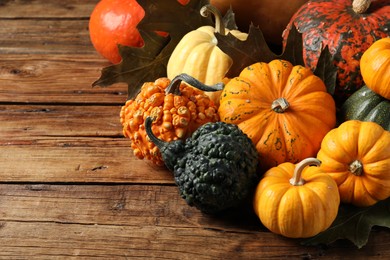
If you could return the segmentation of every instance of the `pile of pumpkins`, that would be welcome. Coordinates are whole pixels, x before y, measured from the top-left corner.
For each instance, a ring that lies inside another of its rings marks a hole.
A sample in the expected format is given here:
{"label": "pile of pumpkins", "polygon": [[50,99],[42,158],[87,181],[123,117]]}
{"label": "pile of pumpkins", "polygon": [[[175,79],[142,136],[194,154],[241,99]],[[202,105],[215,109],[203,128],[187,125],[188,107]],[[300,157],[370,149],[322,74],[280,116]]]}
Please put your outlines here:
{"label": "pile of pumpkins", "polygon": [[[187,124],[180,127],[189,127],[193,121],[203,118],[202,122],[221,121],[237,125],[250,137],[259,153],[259,162],[263,176],[256,189],[253,201],[254,210],[263,224],[272,232],[294,238],[311,237],[327,229],[336,218],[340,203],[350,203],[359,207],[367,207],[390,197],[390,41],[388,29],[380,33],[375,28],[376,37],[360,42],[341,43],[332,49],[335,57],[340,53],[343,67],[339,67],[338,85],[343,104],[338,106],[334,96],[328,93],[324,82],[312,72],[313,62],[306,66],[296,65],[284,60],[274,60],[268,63],[258,62],[247,67],[236,77],[228,79],[224,76],[234,61],[217,47],[214,31],[225,34],[230,32],[239,39],[245,40],[248,34],[235,30],[229,31],[220,24],[216,8],[209,6],[202,8],[203,13],[215,13],[217,28],[206,26],[187,34],[177,46],[168,64],[167,78],[174,78],[177,74],[185,73],[208,85],[225,82],[223,90],[199,93],[185,98],[198,102],[196,112],[186,115]],[[161,124],[171,120],[171,127],[175,126],[173,115],[180,121],[179,106],[175,108],[175,97],[170,94],[172,105],[166,111],[161,96],[169,82],[162,89],[157,83],[142,89],[136,100],[138,110],[134,111],[134,100],[122,107],[121,119],[126,137],[141,136],[142,150],[139,158],[160,156],[145,136],[143,125],[134,126],[132,115],[140,114],[144,119],[156,110],[152,103],[159,97],[161,110]],[[329,4],[328,9],[350,4],[351,0],[333,1],[313,1],[303,5],[292,18],[286,30],[294,24],[299,24],[299,19],[309,20],[308,9],[316,10],[314,4]],[[166,131],[174,131],[155,122],[153,131],[163,139]],[[377,0],[375,6],[385,6],[383,20],[389,21],[389,1]],[[316,54],[309,54],[303,47],[306,60],[313,60]],[[347,65],[353,66],[353,70],[346,77]],[[168,141],[186,137],[172,135]],[[206,109],[213,116],[205,120]],[[305,37],[314,37],[309,33],[302,36],[306,45]],[[342,17],[332,18],[332,24],[337,19],[343,21]],[[345,37],[346,32],[342,32],[336,37]],[[368,33],[360,32],[359,40]],[[328,28],[325,23],[316,27]],[[352,44],[359,45],[362,49],[357,49]],[[152,89],[156,92],[144,94]],[[352,33],[359,33],[351,27]],[[185,133],[191,135],[192,130]],[[356,52],[357,56],[350,53]]]}

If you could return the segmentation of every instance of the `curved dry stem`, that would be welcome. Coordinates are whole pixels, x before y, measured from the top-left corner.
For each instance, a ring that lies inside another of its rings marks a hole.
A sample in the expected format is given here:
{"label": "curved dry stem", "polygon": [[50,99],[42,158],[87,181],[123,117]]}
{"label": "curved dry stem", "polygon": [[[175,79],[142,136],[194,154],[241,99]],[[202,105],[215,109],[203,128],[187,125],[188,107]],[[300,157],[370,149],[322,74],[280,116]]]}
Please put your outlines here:
{"label": "curved dry stem", "polygon": [[210,4],[204,6],[200,9],[200,13],[203,17],[207,17],[210,13],[214,15],[215,19],[215,32],[219,33],[220,34],[225,35],[225,27],[222,21],[222,16],[220,12],[217,8]]}
{"label": "curved dry stem", "polygon": [[293,176],[290,180],[290,184],[294,186],[299,186],[304,184],[305,182],[305,180],[301,177],[303,169],[307,166],[312,165],[319,166],[321,165],[321,161],[318,160],[318,159],[310,157],[303,160],[296,165],[295,168],[293,175]]}

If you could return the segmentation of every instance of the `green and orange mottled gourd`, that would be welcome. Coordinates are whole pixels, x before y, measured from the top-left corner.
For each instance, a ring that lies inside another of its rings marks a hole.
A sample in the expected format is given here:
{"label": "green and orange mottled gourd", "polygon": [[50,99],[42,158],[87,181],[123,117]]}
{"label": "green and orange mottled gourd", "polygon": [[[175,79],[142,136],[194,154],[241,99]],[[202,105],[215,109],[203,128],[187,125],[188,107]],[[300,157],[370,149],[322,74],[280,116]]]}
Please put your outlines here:
{"label": "green and orange mottled gourd", "polygon": [[313,157],[319,150],[321,141],[327,132],[335,126],[336,120],[336,112],[335,103],[331,95],[327,93],[324,83],[320,78],[314,75],[310,69],[302,66],[293,66],[290,62],[282,60],[274,60],[269,63],[259,62],[245,68],[238,77],[231,79],[222,92],[218,111],[221,121],[236,124],[252,139],[259,153],[261,166],[266,169],[284,162],[290,162],[295,163],[308,157]]}
{"label": "green and orange mottled gourd", "polygon": [[314,69],[320,56],[321,50],[328,46],[333,58],[334,63],[338,68],[337,85],[334,96],[338,104],[343,102],[349,96],[358,89],[364,85],[360,72],[359,61],[365,50],[376,40],[390,36],[390,0],[378,0],[374,1],[368,0],[311,0],[306,3],[295,13],[283,34],[284,42],[285,43],[293,24],[302,35],[304,60],[307,66]]}

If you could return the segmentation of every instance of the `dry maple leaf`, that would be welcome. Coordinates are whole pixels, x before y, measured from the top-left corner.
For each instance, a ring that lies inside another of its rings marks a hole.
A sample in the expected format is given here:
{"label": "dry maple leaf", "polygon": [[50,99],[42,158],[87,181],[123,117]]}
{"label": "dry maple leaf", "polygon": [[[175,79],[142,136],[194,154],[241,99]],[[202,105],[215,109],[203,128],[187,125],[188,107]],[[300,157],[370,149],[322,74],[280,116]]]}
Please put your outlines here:
{"label": "dry maple leaf", "polygon": [[[137,27],[145,43],[143,47],[137,48],[138,47],[119,46],[119,51],[122,58],[121,63],[109,66],[103,69],[100,78],[91,85],[94,86],[106,87],[116,83],[123,82],[128,84],[128,98],[132,98],[139,92],[140,88],[144,82],[149,82],[161,77],[166,77],[166,67],[170,56],[176,46],[185,34],[202,26],[207,25],[213,26],[213,22],[211,17],[204,17],[200,14],[200,10],[204,5],[209,4],[209,0],[192,0],[186,5],[182,5],[176,1],[168,0],[137,0],[145,11],[145,15]],[[162,31],[170,33],[168,37],[163,37],[156,34],[155,31]]]}

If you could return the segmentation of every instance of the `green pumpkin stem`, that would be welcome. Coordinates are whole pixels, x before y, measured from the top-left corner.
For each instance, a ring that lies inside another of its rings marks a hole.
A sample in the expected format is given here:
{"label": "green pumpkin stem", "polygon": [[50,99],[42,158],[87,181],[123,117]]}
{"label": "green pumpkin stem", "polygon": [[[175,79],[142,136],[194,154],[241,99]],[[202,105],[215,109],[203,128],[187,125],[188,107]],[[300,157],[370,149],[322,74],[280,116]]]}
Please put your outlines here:
{"label": "green pumpkin stem", "polygon": [[299,186],[304,185],[305,181],[301,176],[302,174],[303,169],[307,166],[311,165],[320,166],[322,162],[315,158],[311,158],[311,157],[303,160],[296,165],[294,171],[293,176],[290,180],[290,184],[294,186]]}
{"label": "green pumpkin stem", "polygon": [[271,109],[274,111],[278,113],[282,113],[286,111],[289,106],[289,105],[288,101],[284,98],[279,98],[275,100],[274,100],[271,106]]}
{"label": "green pumpkin stem", "polygon": [[184,141],[179,139],[179,140],[168,142],[162,140],[155,136],[152,130],[152,124],[155,119],[155,118],[148,116],[145,120],[144,124],[146,133],[150,141],[155,144],[161,153],[163,160],[165,164],[169,170],[173,171],[178,158],[184,155]]}
{"label": "green pumpkin stem", "polygon": [[210,4],[204,6],[200,9],[200,13],[203,17],[207,17],[211,12],[214,15],[215,19],[215,32],[220,34],[225,35],[225,27],[222,21],[222,16],[220,12],[217,8]]}
{"label": "green pumpkin stem", "polygon": [[152,131],[152,124],[155,119],[155,118],[148,116],[145,120],[145,131],[147,135],[150,140],[151,141],[160,149],[158,150],[163,150],[164,148],[168,143],[164,141],[163,141],[156,137]]}
{"label": "green pumpkin stem", "polygon": [[183,81],[196,88],[203,91],[208,92],[213,92],[221,90],[224,88],[224,84],[222,82],[209,86],[211,85],[206,85],[201,82],[193,77],[185,73],[184,73],[177,75],[171,82],[169,86],[165,89],[166,94],[172,93],[176,95],[181,95],[180,89],[180,85],[182,81]]}
{"label": "green pumpkin stem", "polygon": [[366,12],[369,8],[371,3],[371,0],[353,0],[352,4],[352,8],[354,12],[358,14],[362,14]]}

